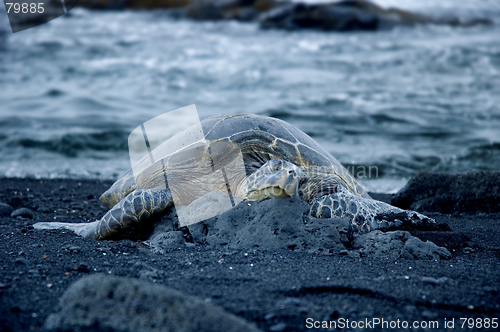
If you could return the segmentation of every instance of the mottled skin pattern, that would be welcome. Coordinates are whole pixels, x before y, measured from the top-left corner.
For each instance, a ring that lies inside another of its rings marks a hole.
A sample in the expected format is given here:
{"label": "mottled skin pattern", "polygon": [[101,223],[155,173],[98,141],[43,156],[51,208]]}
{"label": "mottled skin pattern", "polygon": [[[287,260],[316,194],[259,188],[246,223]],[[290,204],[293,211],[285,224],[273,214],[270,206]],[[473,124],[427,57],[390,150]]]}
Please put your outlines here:
{"label": "mottled skin pattern", "polygon": [[[245,169],[231,173],[233,182],[239,183],[238,188],[233,194],[243,200],[255,200],[260,201],[271,198],[290,197],[299,197],[311,205],[310,213],[312,217],[321,218],[343,217],[351,220],[351,231],[360,234],[376,229],[396,227],[404,223],[434,222],[433,220],[415,212],[403,210],[382,202],[373,200],[364,189],[339,162],[302,131],[283,121],[268,117],[243,114],[214,117],[202,121],[206,144],[205,152],[198,156],[187,153],[189,146],[166,156],[145,170],[136,179],[131,171],[117,181],[99,199],[111,209],[101,219],[90,223],[73,224],[56,222],[38,223],[33,226],[37,229],[69,229],[86,238],[107,239],[133,237],[134,233],[151,224],[152,220],[168,211],[173,204],[172,188],[165,188],[165,182],[159,181],[165,178],[166,170],[179,174],[178,179],[183,180],[183,172],[186,168],[193,169],[210,162],[212,167],[232,159],[236,148],[243,155]],[[177,197],[182,197],[182,205],[189,205],[193,199],[190,193],[200,189],[187,181],[185,187],[181,187],[182,192],[176,192]],[[170,144],[170,139],[162,144]]]}

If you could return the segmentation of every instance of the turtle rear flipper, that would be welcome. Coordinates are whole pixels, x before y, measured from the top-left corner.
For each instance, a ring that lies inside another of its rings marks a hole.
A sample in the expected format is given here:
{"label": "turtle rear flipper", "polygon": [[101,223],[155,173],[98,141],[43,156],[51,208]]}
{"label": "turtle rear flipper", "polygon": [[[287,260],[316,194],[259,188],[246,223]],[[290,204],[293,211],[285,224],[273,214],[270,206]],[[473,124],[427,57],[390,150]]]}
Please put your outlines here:
{"label": "turtle rear flipper", "polygon": [[164,212],[173,202],[172,196],[170,192],[166,190],[154,189],[146,189],[142,190],[138,189],[131,193],[117,204],[110,210],[99,220],[93,222],[76,224],[72,223],[52,222],[45,222],[37,223],[32,226],[36,229],[68,229],[85,238],[91,238],[99,240],[123,238],[130,238],[131,233],[141,233],[138,230],[147,228],[147,221],[153,221],[154,217],[158,216]]}
{"label": "turtle rear flipper", "polygon": [[93,234],[93,231],[97,226],[100,220],[88,223],[76,223],[54,222],[38,222],[33,225],[34,228],[40,230],[61,229],[65,229],[70,230],[79,235],[85,238],[91,238],[91,234]]}

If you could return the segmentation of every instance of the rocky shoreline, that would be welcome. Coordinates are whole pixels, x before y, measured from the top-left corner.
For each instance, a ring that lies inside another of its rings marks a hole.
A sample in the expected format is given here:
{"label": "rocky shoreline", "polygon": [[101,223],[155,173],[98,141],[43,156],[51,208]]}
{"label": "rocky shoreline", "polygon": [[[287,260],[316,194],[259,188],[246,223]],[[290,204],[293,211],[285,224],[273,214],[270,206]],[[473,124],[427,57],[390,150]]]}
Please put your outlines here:
{"label": "rocky shoreline", "polygon": [[416,13],[396,8],[383,8],[371,2],[362,0],[347,0],[318,4],[273,0],[80,0],[78,4],[91,9],[107,10],[130,9],[141,10],[164,9],[169,10],[174,17],[198,20],[230,20],[258,22],[261,28],[294,30],[301,29],[316,29],[326,31],[369,31],[392,28],[398,26],[408,26],[418,24],[434,24],[456,26],[472,26],[492,23],[490,19],[480,18],[463,21],[456,17],[441,17]]}
{"label": "rocky shoreline", "polygon": [[[6,331],[58,330],[103,331],[166,331],[183,329],[189,331],[215,331],[213,316],[226,330],[305,331],[307,319],[318,321],[360,320],[379,318],[388,321],[437,321],[440,325],[436,331],[445,331],[444,321],[455,319],[455,327],[460,326],[460,318],[500,318],[500,277],[497,271],[500,261],[500,188],[500,172],[479,172],[466,175],[426,173],[418,175],[397,195],[373,194],[376,199],[408,205],[428,215],[444,226],[431,230],[409,229],[411,235],[445,248],[451,253],[451,258],[439,260],[377,255],[347,254],[341,250],[303,250],[236,246],[173,240],[160,254],[153,252],[149,241],[101,241],[85,240],[67,231],[35,231],[31,224],[40,221],[93,221],[106,211],[97,198],[111,183],[107,181],[81,180],[0,179],[0,233],[2,245],[0,251],[0,326]],[[160,310],[156,303],[174,303]]]}

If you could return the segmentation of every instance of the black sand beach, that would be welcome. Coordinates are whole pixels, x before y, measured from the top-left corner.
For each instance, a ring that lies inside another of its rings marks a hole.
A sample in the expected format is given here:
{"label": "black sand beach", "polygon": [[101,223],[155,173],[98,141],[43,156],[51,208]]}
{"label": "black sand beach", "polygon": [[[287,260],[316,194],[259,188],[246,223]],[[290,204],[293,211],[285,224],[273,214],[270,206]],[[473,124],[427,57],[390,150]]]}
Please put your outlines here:
{"label": "black sand beach", "polygon": [[[0,330],[5,331],[24,331],[43,330],[43,324],[49,315],[59,311],[59,299],[71,284],[83,277],[96,274],[133,278],[145,285],[158,284],[198,298],[210,305],[215,305],[256,325],[261,331],[289,331],[328,330],[312,328],[317,321],[350,322],[380,322],[369,331],[386,331],[381,322],[417,323],[433,331],[467,330],[494,331],[492,322],[500,320],[500,224],[498,172],[489,172],[461,178],[443,174],[426,175],[416,182],[421,188],[414,193],[410,187],[405,193],[399,193],[395,200],[432,217],[442,226],[430,231],[408,230],[424,241],[429,240],[449,250],[453,257],[448,260],[419,260],[383,257],[355,257],[338,253],[283,250],[269,251],[254,248],[234,250],[222,246],[218,249],[205,245],[192,245],[169,249],[162,255],[153,253],[143,241],[99,241],[83,239],[68,231],[38,231],[33,229],[32,223],[43,221],[87,222],[101,217],[106,211],[97,198],[112,184],[108,181],[77,180],[0,179],[0,235],[2,245],[0,249]],[[73,330],[119,331],[98,321],[90,326],[75,326]],[[373,194],[374,198],[390,202],[394,195]],[[142,301],[152,301],[147,297],[138,297],[136,306]],[[27,217],[10,217],[13,210]],[[118,299],[112,299],[117,306],[126,305]],[[444,325],[454,322],[454,330]],[[339,330],[361,330],[357,328],[347,328]],[[412,330],[426,330],[415,326]],[[406,330],[398,327],[390,330]]]}

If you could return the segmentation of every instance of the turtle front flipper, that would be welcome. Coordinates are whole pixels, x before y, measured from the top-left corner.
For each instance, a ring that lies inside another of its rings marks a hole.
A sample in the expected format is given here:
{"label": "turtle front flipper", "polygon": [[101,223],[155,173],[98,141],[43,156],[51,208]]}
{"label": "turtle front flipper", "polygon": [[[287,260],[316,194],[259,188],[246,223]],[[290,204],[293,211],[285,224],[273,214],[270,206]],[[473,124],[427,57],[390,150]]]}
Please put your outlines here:
{"label": "turtle front flipper", "polygon": [[337,217],[350,219],[351,223],[352,231],[361,234],[377,229],[388,229],[400,227],[404,224],[419,225],[436,223],[433,219],[414,211],[404,210],[383,202],[372,199],[359,196],[352,193],[339,186],[337,192],[324,196],[313,197],[309,202],[311,206],[310,212],[311,216],[318,218],[332,218]]}
{"label": "turtle front flipper", "polygon": [[142,228],[146,228],[145,222],[152,221],[154,217],[161,215],[165,210],[173,204],[173,199],[171,194],[168,190],[152,189],[146,189],[142,190],[138,189],[129,194],[104,215],[100,220],[88,223],[82,223],[42,222],[32,225],[36,229],[68,229],[85,238],[92,238],[98,240],[124,238],[129,238],[133,231]]}

